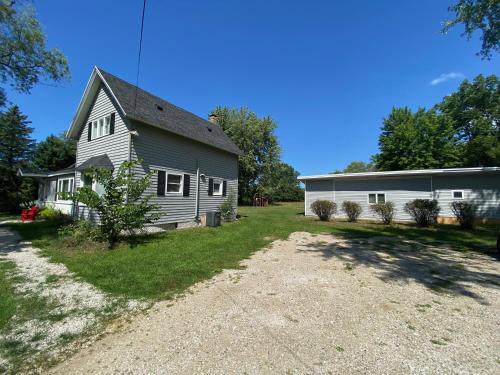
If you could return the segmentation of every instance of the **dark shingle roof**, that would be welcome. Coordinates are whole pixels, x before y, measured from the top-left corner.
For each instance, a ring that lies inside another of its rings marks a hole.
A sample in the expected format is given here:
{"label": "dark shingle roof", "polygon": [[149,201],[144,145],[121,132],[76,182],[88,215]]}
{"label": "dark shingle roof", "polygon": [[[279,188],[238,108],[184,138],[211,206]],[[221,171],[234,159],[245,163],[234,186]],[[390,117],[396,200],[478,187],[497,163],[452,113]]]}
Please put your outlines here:
{"label": "dark shingle roof", "polygon": [[234,154],[242,154],[241,150],[234,143],[224,132],[221,127],[176,106],[139,88],[137,90],[137,99],[135,104],[136,86],[133,85],[99,68],[99,71],[125,112],[127,117],[156,126],[171,132],[212,146]]}
{"label": "dark shingle roof", "polygon": [[81,164],[75,169],[78,171],[84,171],[92,167],[97,168],[103,168],[114,169],[113,163],[111,161],[107,154],[102,154],[104,155],[100,155],[92,157],[91,157]]}

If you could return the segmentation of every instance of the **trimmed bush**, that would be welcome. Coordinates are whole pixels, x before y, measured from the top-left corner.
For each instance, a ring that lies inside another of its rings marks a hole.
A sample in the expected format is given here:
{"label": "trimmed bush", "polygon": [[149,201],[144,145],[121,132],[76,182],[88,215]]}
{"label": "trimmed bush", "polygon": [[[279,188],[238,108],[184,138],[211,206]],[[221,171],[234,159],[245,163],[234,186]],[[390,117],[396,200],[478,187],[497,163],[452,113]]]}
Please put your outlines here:
{"label": "trimmed bush", "polygon": [[476,211],[477,207],[473,203],[462,201],[453,201],[450,206],[461,227],[465,229],[473,229],[476,217]]}
{"label": "trimmed bush", "polygon": [[347,215],[349,223],[350,222],[356,222],[361,214],[362,213],[362,209],[360,205],[358,203],[350,201],[344,201],[342,204],[342,209],[345,213]]}
{"label": "trimmed bush", "polygon": [[437,200],[421,199],[416,199],[406,203],[404,209],[415,221],[419,227],[427,227],[436,223],[440,208]]}
{"label": "trimmed bush", "polygon": [[394,215],[394,203],[389,201],[388,202],[382,203],[372,204],[370,207],[373,213],[380,217],[380,218],[385,225],[388,225],[392,223]]}
{"label": "trimmed bush", "polygon": [[318,216],[321,221],[329,221],[332,215],[336,214],[337,210],[337,206],[336,203],[326,200],[317,200],[310,205],[311,210]]}
{"label": "trimmed bush", "polygon": [[63,213],[58,209],[52,206],[46,206],[39,211],[37,215],[39,218],[59,223],[62,225],[71,223],[73,222],[73,218],[69,215]]}

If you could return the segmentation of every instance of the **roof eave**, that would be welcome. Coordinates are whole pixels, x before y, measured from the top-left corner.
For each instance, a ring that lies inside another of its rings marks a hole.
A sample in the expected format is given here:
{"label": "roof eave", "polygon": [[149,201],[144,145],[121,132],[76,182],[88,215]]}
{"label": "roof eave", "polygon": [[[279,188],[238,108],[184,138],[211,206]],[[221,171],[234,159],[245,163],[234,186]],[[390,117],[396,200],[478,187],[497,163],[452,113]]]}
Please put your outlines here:
{"label": "roof eave", "polygon": [[398,171],[375,172],[359,173],[326,174],[324,175],[299,176],[297,179],[301,181],[313,180],[330,179],[355,178],[366,178],[389,177],[419,176],[432,175],[443,175],[466,174],[476,174],[496,172],[500,172],[500,167],[477,167],[475,168],[464,168],[436,169],[420,170]]}
{"label": "roof eave", "polygon": [[125,111],[101,73],[98,67],[94,66],[92,73],[87,83],[86,87],[78,105],[77,110],[74,116],[69,128],[66,133],[66,137],[69,138],[76,137],[79,131],[79,127],[83,125],[84,117],[87,113],[91,105],[87,105],[88,100],[92,98],[88,98],[98,92],[99,85],[96,86],[96,79],[99,79],[106,87],[109,91],[122,113],[126,116],[126,112]]}

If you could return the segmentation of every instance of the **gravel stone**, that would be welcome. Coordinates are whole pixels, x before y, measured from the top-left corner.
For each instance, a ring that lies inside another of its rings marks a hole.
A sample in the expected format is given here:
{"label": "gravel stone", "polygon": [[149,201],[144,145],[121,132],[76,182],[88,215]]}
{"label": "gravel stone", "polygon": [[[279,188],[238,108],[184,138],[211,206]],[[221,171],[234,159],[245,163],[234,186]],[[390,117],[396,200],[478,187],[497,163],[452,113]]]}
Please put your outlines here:
{"label": "gravel stone", "polygon": [[393,374],[466,373],[496,374],[500,373],[499,354],[500,268],[498,260],[483,254],[455,252],[443,246],[430,246],[408,241],[381,239],[347,241],[327,234],[315,235],[300,232],[292,234],[286,242],[280,240],[241,263],[247,268],[240,270],[227,270],[207,281],[196,285],[175,301],[158,302],[146,314],[138,316],[129,324],[108,335],[50,371],[54,374],[123,373],[146,374],[233,374],[290,373],[294,374],[373,373]]}

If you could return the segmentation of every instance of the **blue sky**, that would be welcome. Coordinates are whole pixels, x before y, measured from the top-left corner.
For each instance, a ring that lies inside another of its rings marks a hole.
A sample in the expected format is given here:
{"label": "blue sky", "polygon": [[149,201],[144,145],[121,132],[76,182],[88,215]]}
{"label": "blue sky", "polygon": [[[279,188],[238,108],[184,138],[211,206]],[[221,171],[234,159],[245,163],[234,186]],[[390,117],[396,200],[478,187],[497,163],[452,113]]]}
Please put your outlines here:
{"label": "blue sky", "polygon": [[[140,80],[141,87],[205,118],[210,110],[218,105],[234,107],[246,106],[261,116],[271,115],[279,125],[277,132],[285,160],[303,174],[325,173],[343,167],[353,160],[366,160],[377,151],[377,140],[382,120],[394,106],[431,106],[456,89],[462,78],[472,78],[478,74],[500,74],[499,55],[487,62],[475,55],[480,45],[478,38],[469,42],[460,36],[462,26],[446,35],[440,34],[441,22],[452,16],[446,10],[453,0],[385,1],[298,1],[254,0],[250,1],[190,0],[176,1],[148,0],[145,23]],[[50,46],[59,48],[68,56],[72,77],[70,81],[59,85],[38,85],[29,96],[8,92],[9,99],[20,106],[33,122],[37,140],[67,130],[92,69],[96,65],[131,82],[135,81],[138,41],[142,0],[114,1],[54,1],[34,1]]]}

